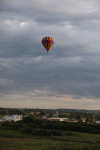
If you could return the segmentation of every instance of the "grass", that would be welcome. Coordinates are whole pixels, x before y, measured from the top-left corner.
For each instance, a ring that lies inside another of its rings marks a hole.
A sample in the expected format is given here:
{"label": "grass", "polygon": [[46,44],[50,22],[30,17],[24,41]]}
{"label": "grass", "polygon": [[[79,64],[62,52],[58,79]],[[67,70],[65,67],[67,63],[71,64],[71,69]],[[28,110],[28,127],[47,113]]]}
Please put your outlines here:
{"label": "grass", "polygon": [[100,135],[92,134],[83,133],[71,132],[65,132],[65,135],[63,136],[51,136],[47,137],[39,136],[33,136],[26,134],[21,133],[20,131],[4,130],[0,130],[0,150],[17,150],[21,149],[22,150],[85,150],[83,149],[90,150],[100,150]]}

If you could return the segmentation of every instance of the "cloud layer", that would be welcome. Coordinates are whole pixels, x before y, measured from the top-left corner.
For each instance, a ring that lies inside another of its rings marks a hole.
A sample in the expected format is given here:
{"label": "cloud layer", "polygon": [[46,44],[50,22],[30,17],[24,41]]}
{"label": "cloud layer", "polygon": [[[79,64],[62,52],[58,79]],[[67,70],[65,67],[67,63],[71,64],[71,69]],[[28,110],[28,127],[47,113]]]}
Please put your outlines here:
{"label": "cloud layer", "polygon": [[[22,0],[24,1],[16,0],[1,0],[0,5],[0,96],[1,106],[6,107],[37,107],[58,108],[56,107],[84,108],[88,105],[87,109],[95,109],[92,105],[95,101],[95,108],[99,109],[98,105],[100,98],[100,49],[99,51],[100,43],[100,4],[99,0],[83,0],[85,1],[77,0],[61,0],[63,1],[54,0],[48,1],[50,0]],[[55,39],[55,43],[48,55],[45,50],[41,43],[41,39],[45,36],[49,36],[48,35],[53,37]],[[32,105],[27,105],[22,102],[28,102],[29,100]],[[73,105],[74,101],[77,104]],[[17,101],[19,101],[17,105]]]}

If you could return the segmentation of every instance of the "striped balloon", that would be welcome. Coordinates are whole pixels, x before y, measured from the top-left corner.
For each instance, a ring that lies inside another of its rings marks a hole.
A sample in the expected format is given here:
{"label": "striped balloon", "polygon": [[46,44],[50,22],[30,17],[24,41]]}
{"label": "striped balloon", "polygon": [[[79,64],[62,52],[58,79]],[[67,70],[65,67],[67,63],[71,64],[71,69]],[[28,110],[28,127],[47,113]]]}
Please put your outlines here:
{"label": "striped balloon", "polygon": [[51,37],[45,37],[42,39],[42,43],[45,48],[47,51],[47,53],[54,44],[54,39]]}

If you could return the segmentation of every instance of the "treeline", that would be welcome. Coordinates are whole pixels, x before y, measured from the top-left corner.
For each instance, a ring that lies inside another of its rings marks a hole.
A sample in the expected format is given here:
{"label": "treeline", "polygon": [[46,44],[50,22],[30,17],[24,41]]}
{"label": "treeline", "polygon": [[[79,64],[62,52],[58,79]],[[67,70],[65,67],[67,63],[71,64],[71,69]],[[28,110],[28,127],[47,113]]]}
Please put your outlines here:
{"label": "treeline", "polygon": [[3,129],[15,130],[19,130],[24,133],[27,133],[32,135],[47,136],[58,136],[66,134],[66,131],[84,132],[87,133],[96,134],[100,134],[100,124],[96,124],[80,123],[82,122],[76,123],[72,123],[56,121],[52,121],[44,119],[39,119],[35,118],[32,116],[28,117],[23,118],[23,120],[18,122],[6,122],[0,123],[0,128]]}

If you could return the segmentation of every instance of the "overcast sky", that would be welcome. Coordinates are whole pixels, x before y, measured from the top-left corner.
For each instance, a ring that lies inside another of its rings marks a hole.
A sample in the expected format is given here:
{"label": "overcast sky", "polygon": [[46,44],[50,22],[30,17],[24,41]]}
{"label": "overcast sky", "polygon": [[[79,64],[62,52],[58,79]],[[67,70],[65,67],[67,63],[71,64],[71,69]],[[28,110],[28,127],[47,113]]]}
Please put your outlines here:
{"label": "overcast sky", "polygon": [[[0,0],[0,107],[41,108],[56,108],[93,109],[100,109],[100,0],[8,0]],[[55,40],[55,44],[51,49],[48,54],[42,45],[41,40],[44,36],[52,36]]]}

